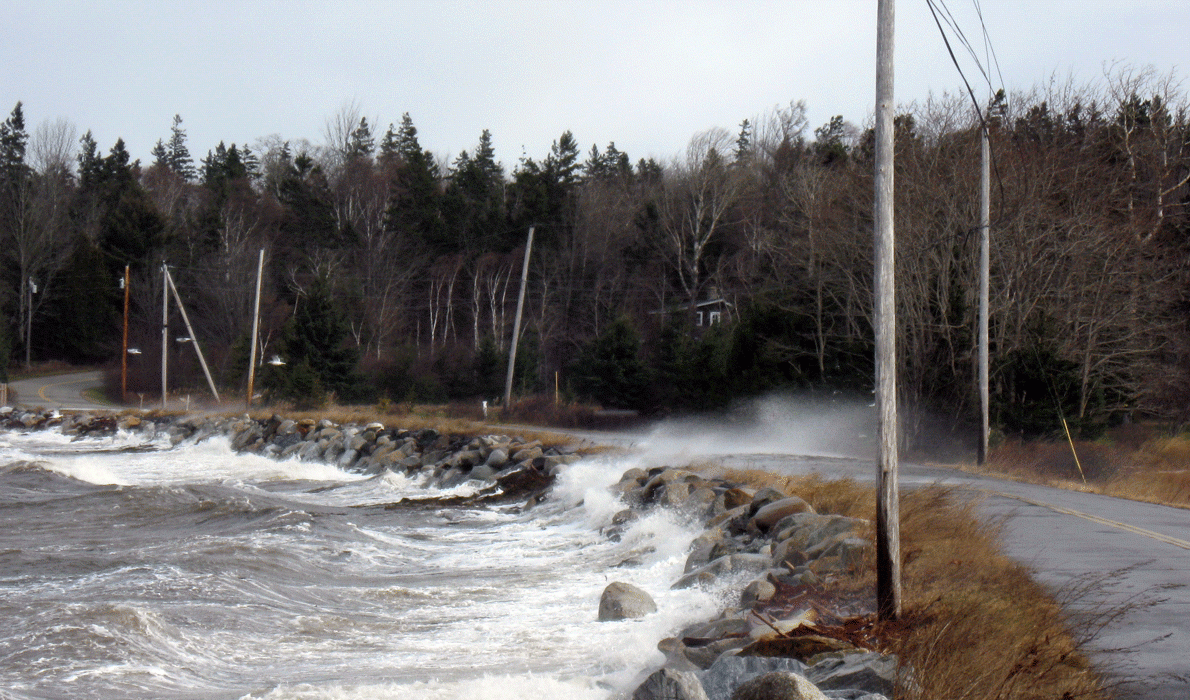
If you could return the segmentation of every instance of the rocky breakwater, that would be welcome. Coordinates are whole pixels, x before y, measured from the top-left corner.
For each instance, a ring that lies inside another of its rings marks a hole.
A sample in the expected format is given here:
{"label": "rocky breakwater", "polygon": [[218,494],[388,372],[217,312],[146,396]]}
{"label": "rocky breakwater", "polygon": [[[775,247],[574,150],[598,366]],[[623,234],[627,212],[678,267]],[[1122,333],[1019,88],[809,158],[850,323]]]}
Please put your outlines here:
{"label": "rocky breakwater", "polygon": [[[871,602],[848,586],[872,554],[871,524],[866,520],[818,513],[802,498],[771,488],[756,489],[682,469],[664,468],[628,470],[614,488],[630,508],[616,515],[607,535],[615,538],[633,520],[651,508],[674,508],[704,526],[704,532],[692,543],[683,574],[672,587],[709,586],[739,590],[739,595],[717,618],[689,626],[659,644],[668,661],[644,680],[631,696],[633,700],[716,700],[845,698],[849,700],[882,700],[892,696],[897,672],[897,659],[877,652]],[[643,617],[656,607],[647,592],[617,581],[606,589],[600,604],[600,619]],[[608,611],[628,611],[618,616]]]}
{"label": "rocky breakwater", "polygon": [[465,436],[449,435],[430,428],[414,430],[390,428],[379,422],[364,424],[339,424],[327,419],[291,419],[276,415],[264,420],[248,418],[220,419],[189,417],[175,421],[166,429],[171,441],[198,440],[215,433],[227,435],[234,450],[285,459],[331,463],[346,471],[371,475],[390,472],[425,478],[425,486],[449,489],[471,480],[483,484],[473,496],[453,500],[470,502],[522,499],[530,506],[542,497],[562,467],[581,458],[565,449],[506,435]]}
{"label": "rocky breakwater", "polygon": [[167,436],[173,445],[186,440],[201,441],[217,435],[227,437],[233,450],[242,453],[253,453],[278,459],[294,459],[331,463],[346,471],[370,475],[392,472],[423,478],[427,487],[450,488],[471,480],[479,483],[473,496],[433,500],[438,503],[522,500],[530,506],[542,497],[562,467],[581,458],[566,448],[547,446],[515,436],[489,435],[479,437],[450,435],[429,428],[414,430],[387,427],[379,422],[364,424],[340,424],[328,419],[291,419],[278,415],[267,418],[192,415],[60,413],[56,411],[11,410],[0,414],[0,429],[31,430],[58,428],[64,435],[99,437],[122,431],[152,437]]}

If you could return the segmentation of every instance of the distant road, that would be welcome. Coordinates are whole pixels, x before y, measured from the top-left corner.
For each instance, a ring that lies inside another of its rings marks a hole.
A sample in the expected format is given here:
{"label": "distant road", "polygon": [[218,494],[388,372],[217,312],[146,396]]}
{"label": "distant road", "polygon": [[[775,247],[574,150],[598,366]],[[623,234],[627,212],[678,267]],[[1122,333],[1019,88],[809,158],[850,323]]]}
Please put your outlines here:
{"label": "distant road", "polygon": [[26,379],[10,382],[9,386],[19,393],[19,405],[29,408],[41,407],[48,409],[71,410],[113,410],[119,408],[115,405],[95,402],[86,398],[82,393],[90,389],[102,387],[103,381],[102,371],[82,372]]}

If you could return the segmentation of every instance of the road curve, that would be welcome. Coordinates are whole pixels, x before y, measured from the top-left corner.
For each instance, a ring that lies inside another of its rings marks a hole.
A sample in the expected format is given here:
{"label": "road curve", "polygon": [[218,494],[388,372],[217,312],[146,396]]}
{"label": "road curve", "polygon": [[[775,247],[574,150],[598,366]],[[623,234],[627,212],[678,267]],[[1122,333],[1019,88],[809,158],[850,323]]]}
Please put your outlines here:
{"label": "road curve", "polygon": [[85,397],[83,393],[90,389],[101,387],[103,383],[103,375],[101,371],[87,371],[52,376],[38,377],[10,382],[9,386],[18,392],[19,405],[29,408],[41,407],[48,409],[71,410],[111,410],[119,407],[110,404],[95,402]]}

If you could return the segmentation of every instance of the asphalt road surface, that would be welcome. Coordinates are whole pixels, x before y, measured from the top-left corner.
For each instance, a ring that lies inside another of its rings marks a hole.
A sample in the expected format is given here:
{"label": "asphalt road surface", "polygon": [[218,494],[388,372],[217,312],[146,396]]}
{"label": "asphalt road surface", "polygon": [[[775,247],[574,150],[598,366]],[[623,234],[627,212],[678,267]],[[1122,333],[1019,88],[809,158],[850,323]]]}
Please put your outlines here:
{"label": "asphalt road surface", "polygon": [[110,410],[118,407],[109,404],[93,402],[83,395],[85,391],[103,385],[102,372],[97,371],[84,372],[34,378],[10,382],[10,386],[18,392],[20,405],[31,408],[41,407],[48,409],[71,410]]}

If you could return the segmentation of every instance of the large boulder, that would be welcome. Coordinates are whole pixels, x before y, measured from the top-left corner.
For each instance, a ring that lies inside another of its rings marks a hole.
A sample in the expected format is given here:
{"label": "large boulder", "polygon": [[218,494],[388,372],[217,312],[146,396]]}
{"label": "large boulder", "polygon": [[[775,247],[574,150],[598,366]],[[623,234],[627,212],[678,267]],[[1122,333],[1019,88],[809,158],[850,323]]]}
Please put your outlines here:
{"label": "large boulder", "polygon": [[709,700],[697,676],[692,672],[667,668],[662,668],[649,676],[633,693],[632,700]]}
{"label": "large boulder", "polygon": [[752,523],[760,532],[766,532],[787,516],[799,513],[814,513],[809,503],[797,496],[791,496],[767,504],[760,508],[753,517]]}
{"label": "large boulder", "polygon": [[642,617],[657,611],[656,604],[648,593],[637,587],[627,583],[618,581],[610,584],[604,590],[600,600],[598,621],[612,621]]}
{"label": "large boulder", "polygon": [[749,680],[738,686],[731,696],[731,700],[827,700],[827,698],[816,686],[803,676],[790,671],[774,671]]}

